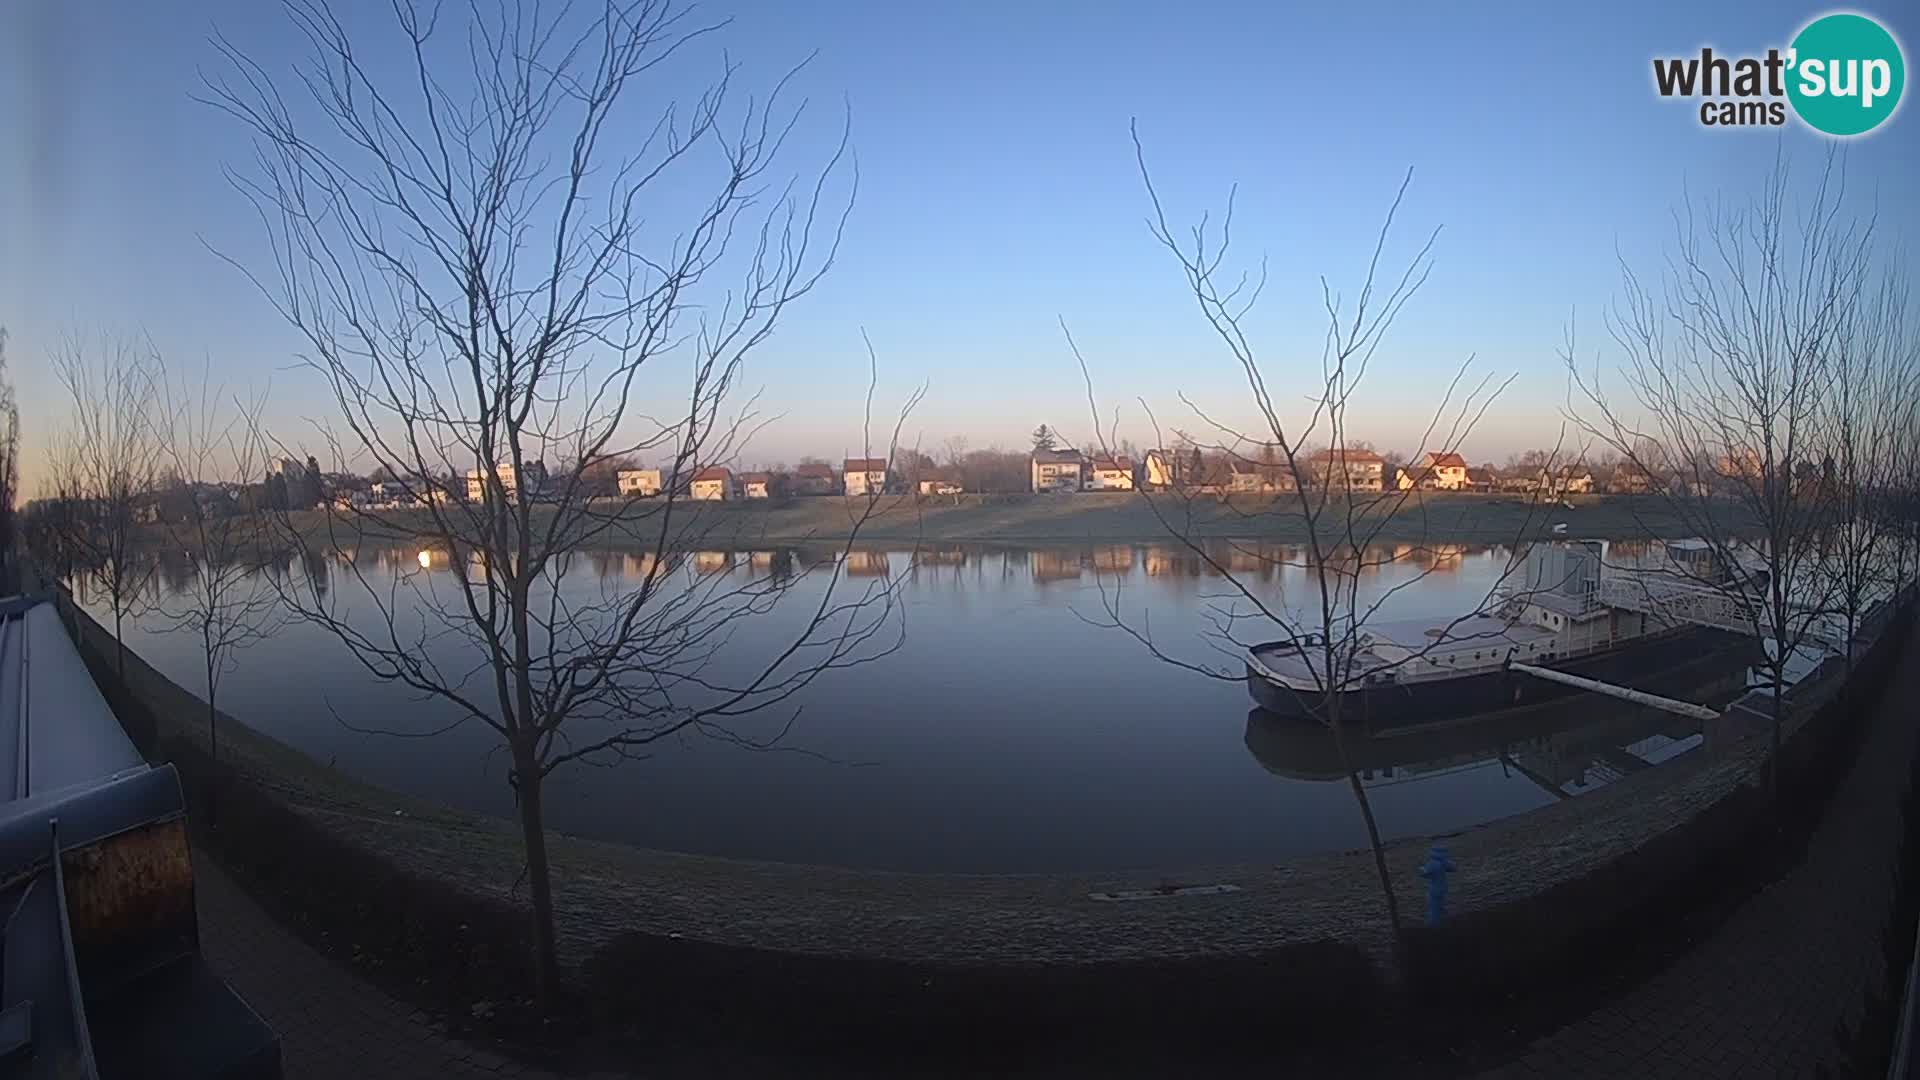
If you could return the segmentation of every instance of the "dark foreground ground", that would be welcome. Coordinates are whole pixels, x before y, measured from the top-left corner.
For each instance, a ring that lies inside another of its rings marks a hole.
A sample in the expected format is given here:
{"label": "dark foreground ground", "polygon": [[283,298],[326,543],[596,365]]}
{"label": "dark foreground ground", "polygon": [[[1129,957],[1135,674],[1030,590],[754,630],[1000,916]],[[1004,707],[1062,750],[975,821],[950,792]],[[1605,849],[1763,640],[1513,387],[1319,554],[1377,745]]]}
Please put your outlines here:
{"label": "dark foreground ground", "polygon": [[1920,640],[1909,640],[1832,793],[1774,826],[1774,841],[1727,864],[1688,908],[1588,947],[1560,984],[1463,1016],[1440,994],[1387,1010],[1337,1010],[1355,973],[1327,966],[1322,1001],[1266,996],[1300,973],[1270,971],[1273,958],[1250,957],[1171,966],[1152,979],[1136,968],[1123,987],[1062,977],[1017,988],[994,978],[904,982],[905,971],[882,964],[789,959],[746,951],[731,955],[655,941],[607,956],[592,977],[594,1023],[578,1035],[521,1033],[521,1049],[486,1043],[487,1018],[436,1016],[399,1004],[406,984],[435,974],[404,969],[404,960],[326,956],[285,929],[202,855],[202,932],[210,958],[285,1036],[289,1077],[536,1076],[989,1075],[1810,1076],[1873,1075],[1891,1030],[1889,993],[1910,940],[1914,883],[1905,831],[1920,733],[1909,703],[1920,698]]}

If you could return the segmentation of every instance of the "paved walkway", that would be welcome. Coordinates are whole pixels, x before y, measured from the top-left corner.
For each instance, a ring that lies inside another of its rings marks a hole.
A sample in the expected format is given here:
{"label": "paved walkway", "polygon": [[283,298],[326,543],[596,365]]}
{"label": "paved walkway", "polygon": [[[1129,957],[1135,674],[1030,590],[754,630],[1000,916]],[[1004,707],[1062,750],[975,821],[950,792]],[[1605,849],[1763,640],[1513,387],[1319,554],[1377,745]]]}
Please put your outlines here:
{"label": "paved walkway", "polygon": [[437,1033],[425,1018],[295,938],[241,891],[238,885],[205,854],[195,851],[194,873],[203,951],[215,971],[227,979],[281,1037],[285,1080],[378,1080],[429,1077],[537,1080],[550,1075]]}
{"label": "paved walkway", "polygon": [[1816,830],[1805,862],[1743,905],[1715,933],[1666,970],[1591,1015],[1536,1042],[1520,1059],[1486,1077],[1803,1077],[1846,1074],[1840,1037],[1856,1030],[1866,989],[1883,985],[1884,958],[1880,936],[1894,896],[1892,865],[1901,819],[1901,795],[1920,741],[1914,703],[1920,700],[1920,639],[1919,632],[1908,643],[1883,701],[1875,731]]}

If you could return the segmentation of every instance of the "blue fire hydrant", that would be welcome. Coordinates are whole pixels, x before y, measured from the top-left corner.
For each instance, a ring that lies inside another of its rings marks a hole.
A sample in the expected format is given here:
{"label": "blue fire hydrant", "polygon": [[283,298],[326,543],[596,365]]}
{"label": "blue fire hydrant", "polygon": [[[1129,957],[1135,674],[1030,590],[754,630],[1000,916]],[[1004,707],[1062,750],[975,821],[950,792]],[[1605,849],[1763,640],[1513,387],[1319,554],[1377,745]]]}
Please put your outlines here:
{"label": "blue fire hydrant", "polygon": [[1430,848],[1427,861],[1419,870],[1420,875],[1427,880],[1427,925],[1436,926],[1446,919],[1447,875],[1455,869],[1445,846],[1436,845]]}

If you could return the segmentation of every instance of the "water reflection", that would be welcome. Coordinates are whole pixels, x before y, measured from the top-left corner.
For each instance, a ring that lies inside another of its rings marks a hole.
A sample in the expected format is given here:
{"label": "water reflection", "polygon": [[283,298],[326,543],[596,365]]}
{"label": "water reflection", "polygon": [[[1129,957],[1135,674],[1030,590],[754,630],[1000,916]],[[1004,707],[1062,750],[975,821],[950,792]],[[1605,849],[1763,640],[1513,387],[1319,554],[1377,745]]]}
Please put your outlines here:
{"label": "water reflection", "polygon": [[[1226,567],[1263,602],[1299,605],[1313,597],[1313,568],[1301,545],[1208,541],[1199,552],[1173,542],[1024,548],[940,542],[897,551],[822,542],[674,552],[586,551],[556,564],[552,586],[580,610],[673,576],[673,586],[753,593],[757,582],[791,575],[791,590],[762,615],[732,623],[711,674],[750,679],[819,604],[836,567],[862,591],[882,583],[899,585],[908,631],[897,653],[811,682],[775,711],[737,721],[746,739],[773,740],[808,753],[750,754],[733,743],[696,737],[655,747],[650,760],[556,773],[549,791],[553,828],[596,838],[737,857],[958,872],[1095,871],[1270,860],[1364,844],[1365,834],[1324,731],[1247,716],[1244,686],[1187,675],[1100,622],[1113,602],[1137,625],[1150,622],[1157,646],[1190,663],[1222,663],[1208,642],[1214,610],[1236,593],[1215,567]],[[1597,699],[1452,729],[1354,740],[1387,836],[1461,829],[1538,807],[1684,749],[1698,731]],[[235,716],[360,778],[475,811],[511,815],[513,797],[491,732],[474,723],[429,740],[360,735],[337,718],[402,730],[433,730],[460,718],[399,685],[375,681],[325,632],[298,622],[240,656],[220,693]],[[1389,597],[1382,619],[1456,615],[1477,605],[1511,559],[1505,548],[1401,545],[1341,556],[1359,571],[1359,602]],[[415,544],[367,544],[350,570],[323,556],[287,561],[278,572],[309,585],[369,634],[388,632],[368,595],[434,598],[478,558]],[[154,621],[128,630],[133,648],[186,686],[202,679],[194,641]],[[449,670],[468,670],[474,661],[461,635],[432,633],[430,612],[402,613],[401,630]],[[191,561],[161,552],[157,587],[162,593],[191,586]],[[1706,702],[1699,689],[1655,691]]]}
{"label": "water reflection", "polygon": [[[1352,733],[1347,736],[1347,754],[1364,785],[1385,785],[1492,764],[1556,798],[1569,798],[1695,751],[1723,751],[1728,742],[1712,723],[1595,695],[1544,702],[1439,727],[1409,728],[1381,734]],[[1247,714],[1244,742],[1248,751],[1269,773],[1289,779],[1321,782],[1343,780],[1346,775],[1335,740],[1327,728],[1254,710]],[[1725,655],[1707,660],[1666,692],[1684,700],[1719,708],[1738,696],[1746,685],[1747,668],[1741,657]]]}

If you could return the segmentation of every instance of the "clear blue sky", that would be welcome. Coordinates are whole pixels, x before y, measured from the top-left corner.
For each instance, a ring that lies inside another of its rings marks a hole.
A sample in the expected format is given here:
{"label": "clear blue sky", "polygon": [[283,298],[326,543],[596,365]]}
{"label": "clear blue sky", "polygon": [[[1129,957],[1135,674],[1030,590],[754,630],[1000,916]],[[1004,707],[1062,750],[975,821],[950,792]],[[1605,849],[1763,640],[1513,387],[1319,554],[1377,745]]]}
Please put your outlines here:
{"label": "clear blue sky", "polygon": [[[1586,345],[1600,345],[1599,313],[1616,289],[1615,250],[1648,267],[1670,232],[1669,210],[1684,192],[1752,191],[1781,146],[1805,174],[1826,145],[1804,129],[1703,130],[1690,105],[1654,96],[1648,61],[1710,45],[1732,53],[1780,45],[1823,6],[1751,2],[1540,5],[1323,4],[945,3],[722,0],[704,10],[737,17],[723,42],[759,81],[817,49],[800,83],[819,111],[791,150],[796,169],[824,159],[842,94],[851,105],[862,191],[837,269],[754,360],[750,379],[786,417],[757,439],[745,459],[770,461],[854,449],[866,363],[858,332],[865,326],[883,361],[883,405],[926,378],[931,395],[907,430],[934,445],[950,433],[1016,446],[1043,420],[1082,440],[1090,429],[1079,375],[1056,323],[1064,317],[1095,367],[1104,404],[1146,399],[1164,419],[1179,418],[1178,390],[1232,418],[1243,416],[1232,362],[1210,340],[1172,262],[1148,235],[1127,124],[1136,115],[1165,199],[1181,221],[1217,206],[1238,181],[1240,254],[1250,266],[1267,255],[1272,283],[1254,323],[1274,384],[1317,368],[1319,275],[1354,284],[1378,221],[1405,168],[1417,171],[1402,217],[1401,254],[1433,225],[1443,225],[1434,274],[1381,353],[1352,426],[1386,448],[1410,446],[1445,374],[1472,352],[1481,369],[1520,377],[1467,450],[1481,460],[1552,439],[1566,382],[1553,356],[1569,313],[1580,311]],[[0,17],[0,304],[30,447],[26,493],[35,493],[36,446],[60,404],[44,349],[64,327],[145,329],[177,363],[209,362],[228,384],[273,385],[271,419],[282,429],[322,412],[314,383],[284,370],[298,343],[244,281],[201,243],[264,267],[260,227],[220,177],[221,163],[245,164],[249,148],[236,123],[189,99],[199,67],[217,64],[205,37],[216,25],[273,70],[295,59],[300,43],[277,8],[244,0],[169,3],[24,1]],[[1877,205],[1887,245],[1920,240],[1911,184],[1920,171],[1920,120],[1909,103],[1888,128],[1847,148],[1852,196]],[[1909,8],[1866,7],[1904,40],[1911,65],[1920,31]],[[382,25],[386,3],[343,4],[363,30]]]}

